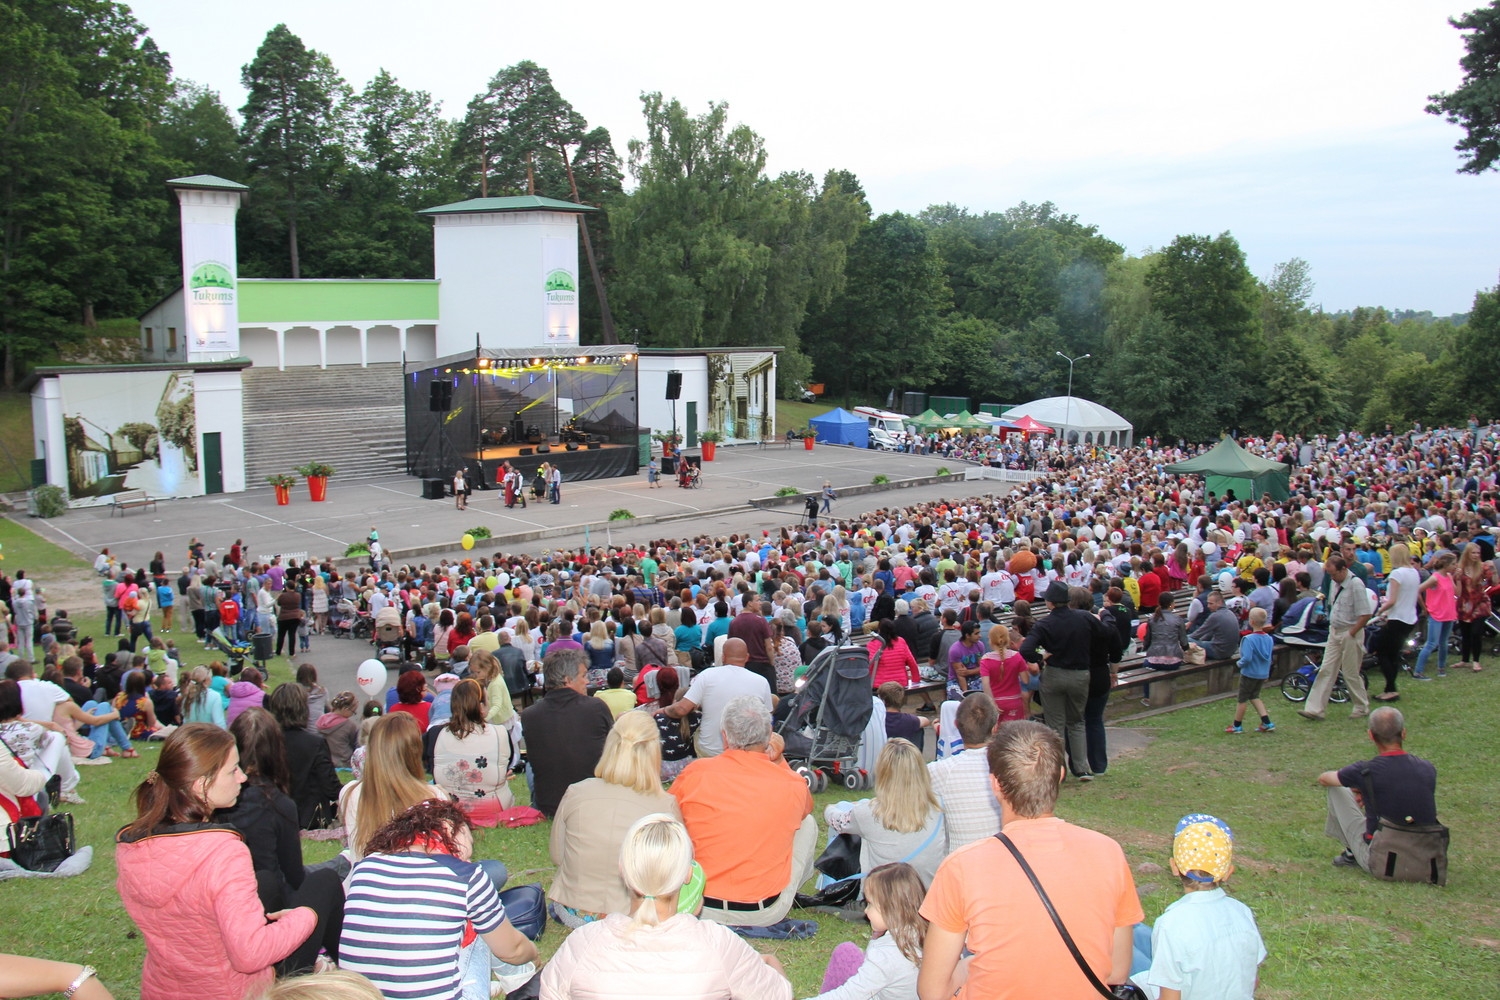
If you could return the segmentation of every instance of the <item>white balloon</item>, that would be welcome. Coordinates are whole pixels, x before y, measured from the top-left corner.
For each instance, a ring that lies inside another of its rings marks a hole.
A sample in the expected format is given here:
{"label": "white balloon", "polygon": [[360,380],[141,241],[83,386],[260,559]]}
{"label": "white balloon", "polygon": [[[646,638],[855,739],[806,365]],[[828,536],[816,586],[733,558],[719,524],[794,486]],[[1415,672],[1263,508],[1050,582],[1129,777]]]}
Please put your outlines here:
{"label": "white balloon", "polygon": [[1212,557],[1216,555],[1218,551],[1218,547],[1216,543],[1212,542],[1204,542],[1202,546],[1202,552],[1205,557]]}
{"label": "white balloon", "polygon": [[376,698],[384,688],[387,680],[387,669],[384,663],[376,659],[368,659],[360,664],[357,670],[356,677],[357,682],[362,691],[370,698]]}

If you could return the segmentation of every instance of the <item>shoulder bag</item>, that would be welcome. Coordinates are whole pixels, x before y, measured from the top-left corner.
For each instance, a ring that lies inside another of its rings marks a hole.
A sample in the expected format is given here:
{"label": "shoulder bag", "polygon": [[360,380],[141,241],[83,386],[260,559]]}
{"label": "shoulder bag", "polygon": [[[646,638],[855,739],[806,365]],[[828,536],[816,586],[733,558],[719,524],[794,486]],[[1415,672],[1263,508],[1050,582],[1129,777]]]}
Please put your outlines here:
{"label": "shoulder bag", "polygon": [[1375,799],[1369,769],[1361,766],[1362,790],[1368,803],[1377,816],[1376,829],[1369,843],[1369,872],[1381,880],[1446,885],[1447,861],[1450,833],[1447,827],[1440,823],[1426,824],[1408,824],[1381,816]]}
{"label": "shoulder bag", "polygon": [[1073,958],[1099,995],[1117,1000],[1146,1000],[1146,993],[1130,982],[1110,987],[1103,984],[1084,959],[1031,867],[1014,843],[1001,831],[995,835],[1014,857],[1029,880],[1048,913]]}

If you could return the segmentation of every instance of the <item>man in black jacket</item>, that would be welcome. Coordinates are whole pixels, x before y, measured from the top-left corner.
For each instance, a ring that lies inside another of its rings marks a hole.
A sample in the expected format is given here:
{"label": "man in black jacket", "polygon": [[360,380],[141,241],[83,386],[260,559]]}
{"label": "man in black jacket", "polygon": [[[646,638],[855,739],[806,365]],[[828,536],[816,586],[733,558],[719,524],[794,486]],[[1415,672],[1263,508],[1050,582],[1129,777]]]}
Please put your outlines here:
{"label": "man in black jacket", "polygon": [[572,784],[590,777],[601,756],[613,719],[606,702],[587,696],[587,658],[582,649],[550,649],[543,661],[545,696],[520,714],[526,741],[528,765],[531,776],[533,806],[549,817],[554,815],[567,788]]}
{"label": "man in black jacket", "polygon": [[1097,631],[1105,627],[1088,612],[1069,607],[1069,589],[1061,580],[1054,580],[1043,595],[1050,608],[1048,615],[1038,620],[1021,644],[1020,653],[1025,660],[1043,665],[1041,691],[1045,723],[1064,739],[1077,777],[1083,781],[1091,781],[1094,773],[1086,769],[1088,759],[1084,713],[1090,685],[1090,670]]}

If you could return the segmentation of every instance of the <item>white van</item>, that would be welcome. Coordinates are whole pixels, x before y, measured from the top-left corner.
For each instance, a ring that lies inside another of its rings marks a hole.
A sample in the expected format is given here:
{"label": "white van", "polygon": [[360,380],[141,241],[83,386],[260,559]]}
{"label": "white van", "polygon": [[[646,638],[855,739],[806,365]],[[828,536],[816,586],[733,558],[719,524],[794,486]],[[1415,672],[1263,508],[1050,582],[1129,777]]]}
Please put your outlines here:
{"label": "white van", "polygon": [[904,441],[907,435],[905,424],[906,417],[902,414],[878,409],[871,407],[855,407],[852,412],[867,419],[869,427],[873,430],[877,429],[885,432],[898,442]]}

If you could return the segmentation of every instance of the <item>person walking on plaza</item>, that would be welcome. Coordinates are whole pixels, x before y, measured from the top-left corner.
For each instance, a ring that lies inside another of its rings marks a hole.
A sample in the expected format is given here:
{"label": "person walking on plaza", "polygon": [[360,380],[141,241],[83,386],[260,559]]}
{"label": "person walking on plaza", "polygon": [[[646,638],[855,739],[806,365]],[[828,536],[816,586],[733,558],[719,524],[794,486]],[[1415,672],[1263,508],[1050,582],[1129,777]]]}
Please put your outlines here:
{"label": "person walking on plaza", "polygon": [[833,500],[838,497],[832,486],[831,481],[825,480],[822,490],[822,502],[821,513],[826,514],[831,514],[831,507]]}
{"label": "person walking on plaza", "polygon": [[1351,712],[1351,718],[1365,718],[1369,713],[1369,698],[1360,670],[1364,655],[1364,629],[1374,612],[1374,603],[1370,591],[1350,570],[1343,556],[1332,554],[1325,563],[1325,571],[1331,581],[1328,602],[1329,634],[1320,669],[1304,708],[1298,711],[1299,716],[1314,721],[1322,721],[1336,679],[1341,671],[1355,707]]}
{"label": "person walking on plaza", "polygon": [[547,478],[549,497],[550,503],[555,505],[560,504],[560,487],[562,480],[562,474],[559,466],[554,464],[550,466]]}
{"label": "person walking on plaza", "polygon": [[466,509],[467,493],[467,487],[464,469],[459,468],[454,475],[452,484],[454,492],[456,509],[461,511]]}

